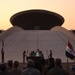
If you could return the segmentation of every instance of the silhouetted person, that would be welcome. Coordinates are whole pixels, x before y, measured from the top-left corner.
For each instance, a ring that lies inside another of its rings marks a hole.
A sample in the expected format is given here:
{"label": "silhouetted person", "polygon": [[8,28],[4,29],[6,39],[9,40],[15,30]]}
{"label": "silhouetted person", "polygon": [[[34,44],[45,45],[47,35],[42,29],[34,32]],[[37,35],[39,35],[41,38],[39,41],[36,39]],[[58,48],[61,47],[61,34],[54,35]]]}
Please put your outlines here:
{"label": "silhouetted person", "polygon": [[13,66],[13,68],[12,69],[8,71],[11,75],[21,75],[21,71],[22,70],[18,69],[19,65],[19,62],[18,61],[14,61]]}
{"label": "silhouetted person", "polygon": [[13,61],[11,60],[9,60],[7,64],[7,71],[11,70],[13,67]]}
{"label": "silhouetted person", "polygon": [[47,57],[52,58],[52,50],[50,50],[50,55]]}
{"label": "silhouetted person", "polygon": [[49,64],[47,68],[49,72],[50,68],[51,69],[55,67],[54,58],[49,58]]}
{"label": "silhouetted person", "polygon": [[41,75],[40,71],[34,68],[34,61],[32,60],[28,60],[27,63],[27,68],[26,69],[22,71],[21,75]]}
{"label": "silhouetted person", "polygon": [[34,68],[35,68],[40,71],[41,75],[42,73],[42,65],[40,61],[37,61],[35,64]]}
{"label": "silhouetted person", "polygon": [[49,70],[48,74],[46,75],[67,75],[67,73],[62,67],[61,63],[61,59],[57,58],[55,62],[55,67]]}
{"label": "silhouetted person", "polygon": [[31,57],[35,57],[35,52],[33,51],[31,51],[30,55]]}
{"label": "silhouetted person", "polygon": [[23,63],[25,63],[25,62],[26,58],[25,60],[26,56],[26,51],[24,51],[23,54]]}
{"label": "silhouetted person", "polygon": [[41,58],[41,60],[38,60],[35,65],[35,68],[39,70],[40,71],[42,75],[46,75],[47,71],[47,67],[46,69],[45,64],[46,63],[45,59]]}
{"label": "silhouetted person", "polygon": [[42,51],[40,51],[40,55],[44,60],[44,56]]}
{"label": "silhouetted person", "polygon": [[3,63],[1,64],[0,65],[0,75],[10,75],[10,73],[5,69],[7,68],[5,64]]}

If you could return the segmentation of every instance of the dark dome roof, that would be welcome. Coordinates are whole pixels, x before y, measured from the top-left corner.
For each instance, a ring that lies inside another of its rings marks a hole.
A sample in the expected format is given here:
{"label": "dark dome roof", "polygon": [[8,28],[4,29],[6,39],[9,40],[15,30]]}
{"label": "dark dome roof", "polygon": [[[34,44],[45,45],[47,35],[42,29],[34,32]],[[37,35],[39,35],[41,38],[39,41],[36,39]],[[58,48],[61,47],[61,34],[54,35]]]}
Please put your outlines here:
{"label": "dark dome roof", "polygon": [[13,26],[18,26],[26,30],[33,30],[37,29],[42,30],[50,30],[52,27],[57,26],[61,26],[63,24],[64,20],[64,18],[58,14],[50,11],[44,10],[40,10],[36,9],[38,10],[29,10],[20,12],[15,14],[10,18],[10,22],[11,22]]}

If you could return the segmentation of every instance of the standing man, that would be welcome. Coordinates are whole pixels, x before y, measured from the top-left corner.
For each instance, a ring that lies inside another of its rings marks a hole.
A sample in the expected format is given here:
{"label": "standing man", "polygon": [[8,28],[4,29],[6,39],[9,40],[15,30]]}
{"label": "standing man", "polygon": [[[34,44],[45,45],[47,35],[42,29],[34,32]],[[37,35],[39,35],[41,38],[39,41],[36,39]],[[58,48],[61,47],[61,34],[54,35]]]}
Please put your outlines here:
{"label": "standing man", "polygon": [[24,51],[23,54],[23,63],[25,63],[26,53],[26,51]]}
{"label": "standing man", "polygon": [[50,50],[50,55],[47,57],[52,58],[52,50]]}

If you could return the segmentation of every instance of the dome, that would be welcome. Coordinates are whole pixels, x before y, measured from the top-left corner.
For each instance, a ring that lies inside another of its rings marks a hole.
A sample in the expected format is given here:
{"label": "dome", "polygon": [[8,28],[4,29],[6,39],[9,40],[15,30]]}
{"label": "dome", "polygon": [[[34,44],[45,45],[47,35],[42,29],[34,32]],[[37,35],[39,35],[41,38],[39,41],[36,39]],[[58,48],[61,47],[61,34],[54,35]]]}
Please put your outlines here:
{"label": "dome", "polygon": [[10,19],[11,24],[14,26],[18,26],[24,29],[25,30],[50,30],[52,27],[57,26],[61,26],[64,22],[64,18],[60,15],[59,14],[46,10],[36,9],[34,10],[29,10],[20,12],[13,15]]}

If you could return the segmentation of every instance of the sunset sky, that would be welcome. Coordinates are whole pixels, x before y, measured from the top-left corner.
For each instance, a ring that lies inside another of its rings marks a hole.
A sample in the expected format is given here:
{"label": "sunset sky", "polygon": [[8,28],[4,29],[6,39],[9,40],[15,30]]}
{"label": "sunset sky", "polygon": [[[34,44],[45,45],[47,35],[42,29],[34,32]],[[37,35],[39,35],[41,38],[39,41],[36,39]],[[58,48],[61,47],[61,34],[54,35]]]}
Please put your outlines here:
{"label": "sunset sky", "polygon": [[71,29],[75,29],[75,0],[0,0],[0,29],[2,30],[6,30],[11,27],[12,27],[12,24],[10,22],[10,17],[16,13],[18,13],[18,12],[27,10],[32,9],[42,9],[47,10],[58,13],[59,14],[64,17],[65,21],[62,26],[67,29],[70,30]]}

